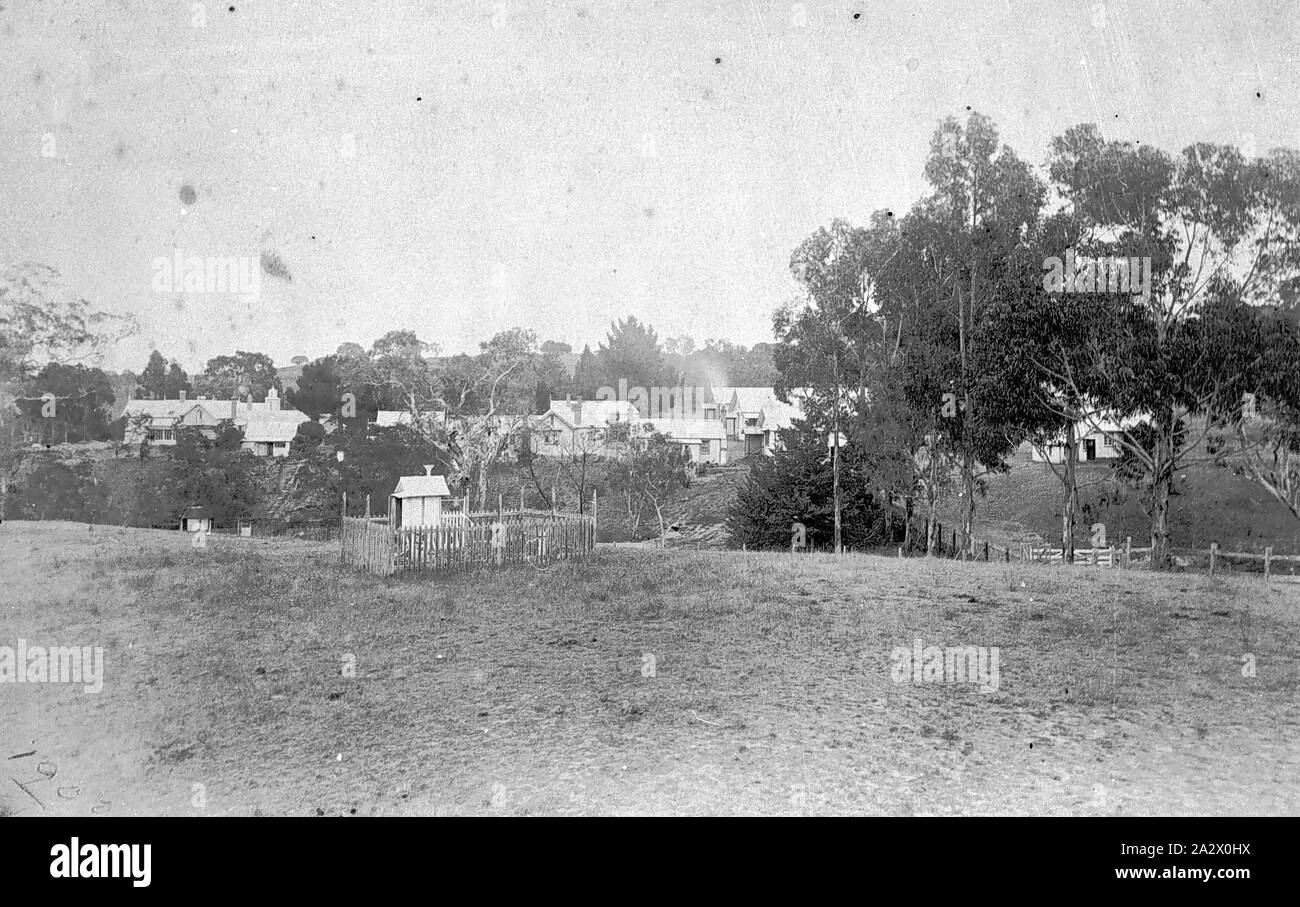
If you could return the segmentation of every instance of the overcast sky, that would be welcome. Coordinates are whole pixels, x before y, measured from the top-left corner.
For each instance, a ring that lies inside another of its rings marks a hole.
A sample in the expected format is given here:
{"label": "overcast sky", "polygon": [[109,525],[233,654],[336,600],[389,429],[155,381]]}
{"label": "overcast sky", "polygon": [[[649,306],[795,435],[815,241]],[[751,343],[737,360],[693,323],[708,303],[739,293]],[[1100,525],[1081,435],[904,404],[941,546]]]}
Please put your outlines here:
{"label": "overcast sky", "polygon": [[[789,252],[807,234],[837,215],[861,223],[876,208],[903,209],[925,189],[919,173],[936,122],[973,108],[994,118],[1006,143],[1041,165],[1050,137],[1081,121],[1099,122],[1106,135],[1178,150],[1194,139],[1252,144],[1258,150],[1300,143],[1298,3],[889,0],[885,2],[436,2],[291,0],[193,4],[182,0],[0,1],[0,264],[32,260],[58,267],[71,289],[109,311],[136,315],[141,333],[108,353],[106,367],[140,369],[154,346],[196,371],[208,357],[240,348],[270,353],[280,365],[404,327],[454,353],[514,324],[535,329],[541,338],[596,345],[611,319],[633,312],[666,336],[724,337],[747,345],[770,338],[772,309],[798,292],[788,273]],[[189,257],[278,255],[291,279],[262,276],[256,301],[223,294],[154,292],[154,261],[180,249]]]}

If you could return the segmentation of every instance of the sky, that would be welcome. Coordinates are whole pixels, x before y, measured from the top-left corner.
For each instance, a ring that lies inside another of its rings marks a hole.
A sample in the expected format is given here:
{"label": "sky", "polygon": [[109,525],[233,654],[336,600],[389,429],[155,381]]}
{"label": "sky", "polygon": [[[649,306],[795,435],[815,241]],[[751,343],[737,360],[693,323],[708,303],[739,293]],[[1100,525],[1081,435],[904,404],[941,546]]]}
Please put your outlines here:
{"label": "sky", "polygon": [[[799,294],[787,264],[799,241],[837,216],[862,224],[879,208],[903,211],[926,190],[921,174],[930,136],[941,119],[975,110],[994,119],[1006,144],[1041,166],[1051,138],[1079,122],[1097,122],[1107,138],[1138,141],[1176,152],[1193,141],[1235,142],[1249,153],[1300,144],[1300,1],[1078,0],[715,2],[411,2],[107,0],[103,2],[0,1],[0,266],[34,261],[58,268],[67,288],[104,311],[135,316],[140,332],[105,352],[104,367],[140,371],[153,347],[197,372],[208,358],[241,349],[265,352],[283,366],[294,356],[321,357],[348,340],[368,345],[388,330],[409,328],[447,353],[471,351],[497,331],[518,325],[580,349],[603,339],[611,321],[633,313],[666,336],[716,337],[747,345],[771,340],[772,310]],[[171,260],[235,257],[260,279],[254,293],[168,285],[159,259]],[[262,272],[264,254],[283,266]]]}

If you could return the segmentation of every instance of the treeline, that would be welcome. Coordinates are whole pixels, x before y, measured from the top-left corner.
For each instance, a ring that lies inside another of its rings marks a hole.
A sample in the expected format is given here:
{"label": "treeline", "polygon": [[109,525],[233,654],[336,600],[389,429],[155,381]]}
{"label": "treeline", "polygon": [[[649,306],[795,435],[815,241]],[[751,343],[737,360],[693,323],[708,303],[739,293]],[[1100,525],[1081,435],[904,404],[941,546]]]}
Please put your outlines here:
{"label": "treeline", "polygon": [[0,404],[6,411],[1,422],[9,442],[68,443],[122,440],[126,431],[125,418],[112,419],[114,405],[126,397],[173,400],[180,396],[263,401],[272,388],[291,406],[314,419],[345,410],[373,419],[379,409],[478,416],[494,412],[540,414],[556,398],[595,399],[601,387],[637,386],[774,385],[777,375],[770,343],[749,348],[712,338],[699,350],[688,336],[660,340],[654,329],[630,316],[611,325],[604,342],[573,355],[570,345],[553,339],[539,343],[535,332],[518,328],[503,331],[481,344],[477,355],[438,356],[438,346],[409,331],[390,331],[366,348],[355,342],[342,343],[334,354],[311,360],[295,356],[301,374],[287,390],[270,355],[244,350],[211,358],[202,372],[191,377],[179,363],[155,349],[141,372],[116,374],[75,362],[49,361],[38,367],[16,355],[0,367],[0,383],[7,386]]}
{"label": "treeline", "polygon": [[[919,542],[933,552],[936,507],[946,495],[960,494],[962,547],[967,550],[983,476],[1002,470],[1019,444],[1061,445],[1062,544],[1072,555],[1077,503],[1075,423],[1099,414],[1123,424],[1106,432],[1122,453],[1118,473],[1142,493],[1156,566],[1169,565],[1169,513],[1175,474],[1195,463],[1236,457],[1266,490],[1300,516],[1300,330],[1300,154],[1289,148],[1251,159],[1232,146],[1195,143],[1176,156],[1143,144],[1105,139],[1094,125],[1078,125],[1052,140],[1043,173],[1001,143],[992,121],[974,112],[962,123],[950,117],[934,133],[924,172],[930,191],[906,212],[878,211],[864,227],[838,220],[810,236],[792,254],[791,269],[806,298],[779,311],[774,320],[781,388],[810,387],[809,426],[822,442],[826,461],[806,477],[804,460],[790,455],[755,473],[734,514],[737,537],[789,544],[788,505],[773,524],[755,501],[807,500],[809,511],[840,513],[822,542],[839,547],[852,502],[872,492],[930,516],[931,537]],[[802,426],[786,442],[797,449]]]}
{"label": "treeline", "polygon": [[212,438],[193,428],[180,429],[175,446],[156,449],[143,448],[140,456],[65,460],[40,452],[22,459],[4,498],[4,516],[9,519],[62,520],[148,528],[177,528],[187,508],[200,506],[217,527],[232,528],[242,521],[288,525],[339,521],[343,493],[348,493],[350,514],[362,513],[369,495],[376,513],[386,512],[388,496],[402,475],[422,474],[425,463],[447,469],[446,454],[417,432],[404,426],[378,430],[356,422],[330,435],[327,443],[307,432],[295,437],[290,458],[263,458],[241,449],[242,434],[227,422]]}

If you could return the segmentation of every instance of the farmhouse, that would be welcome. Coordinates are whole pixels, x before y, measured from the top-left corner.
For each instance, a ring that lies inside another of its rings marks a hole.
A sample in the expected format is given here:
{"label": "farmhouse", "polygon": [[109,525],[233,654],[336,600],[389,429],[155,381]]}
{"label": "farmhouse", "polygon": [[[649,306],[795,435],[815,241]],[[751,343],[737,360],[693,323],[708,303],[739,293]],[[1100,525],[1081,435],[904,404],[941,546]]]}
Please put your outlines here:
{"label": "farmhouse", "polygon": [[393,529],[440,526],[443,522],[443,503],[451,498],[451,492],[443,475],[432,475],[433,465],[425,465],[426,472],[425,476],[408,476],[399,478],[398,484],[389,497],[389,526]]}
{"label": "farmhouse", "polygon": [[[1124,433],[1136,420],[1121,420],[1097,416],[1083,419],[1075,423],[1075,435],[1078,463],[1085,463],[1114,460],[1120,456],[1122,451],[1115,437]],[[1058,464],[1064,463],[1066,458],[1065,440],[1062,436],[1042,450],[1033,446],[1030,456],[1033,462]]]}
{"label": "farmhouse", "polygon": [[771,456],[779,445],[778,430],[792,425],[794,420],[803,416],[801,401],[805,395],[801,388],[791,392],[792,403],[784,403],[777,399],[775,389],[771,387],[715,387],[712,392],[715,399],[723,401],[720,411],[730,448],[729,453],[730,459],[761,453]]}
{"label": "farmhouse", "polygon": [[609,439],[609,426],[626,423],[634,434],[640,428],[641,418],[635,406],[629,402],[612,400],[552,400],[546,413],[531,420],[531,449],[534,454],[549,456],[567,456],[579,451],[606,456],[614,450]]}
{"label": "farmhouse", "polygon": [[727,465],[727,439],[724,424],[721,420],[698,419],[666,419],[643,423],[642,427],[645,432],[655,431],[662,434],[669,440],[683,447],[692,463],[707,463],[715,465]]}
{"label": "farmhouse", "polygon": [[152,444],[169,447],[176,443],[176,431],[183,426],[197,428],[209,437],[214,437],[221,421],[230,421],[243,432],[242,448],[260,456],[286,457],[299,424],[311,420],[303,413],[294,409],[281,409],[278,393],[273,387],[262,402],[208,399],[202,395],[191,401],[183,390],[177,399],[151,400],[128,400],[123,412],[126,422],[124,438],[128,443],[138,443],[145,440]]}

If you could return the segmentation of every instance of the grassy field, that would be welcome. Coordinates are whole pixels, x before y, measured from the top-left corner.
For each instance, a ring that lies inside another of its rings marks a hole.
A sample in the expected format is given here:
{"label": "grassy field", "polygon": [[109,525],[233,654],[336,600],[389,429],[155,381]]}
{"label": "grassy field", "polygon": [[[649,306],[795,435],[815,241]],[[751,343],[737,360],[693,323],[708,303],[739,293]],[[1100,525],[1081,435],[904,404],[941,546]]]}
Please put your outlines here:
{"label": "grassy field", "polygon": [[[1258,580],[880,558],[604,549],[587,563],[458,577],[377,579],[341,571],[329,544],[221,537],[196,550],[181,533],[6,521],[0,530],[0,644],[103,646],[106,680],[99,695],[61,684],[0,684],[0,814],[42,814],[1046,814],[1300,814],[1300,587]],[[1000,680],[996,692],[982,693],[975,684],[894,682],[892,652],[920,637],[926,645],[1000,647]],[[1253,656],[1255,676],[1242,676],[1246,654]]]}

